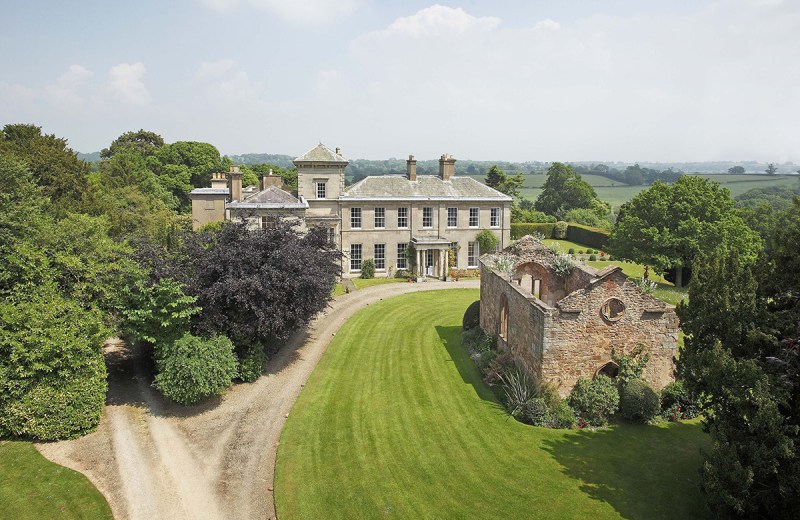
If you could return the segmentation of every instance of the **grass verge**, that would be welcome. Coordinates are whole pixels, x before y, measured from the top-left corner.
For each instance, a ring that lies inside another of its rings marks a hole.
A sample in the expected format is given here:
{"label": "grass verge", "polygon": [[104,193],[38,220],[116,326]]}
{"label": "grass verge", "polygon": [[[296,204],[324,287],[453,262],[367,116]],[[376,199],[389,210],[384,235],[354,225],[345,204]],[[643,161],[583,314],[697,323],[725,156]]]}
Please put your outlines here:
{"label": "grass verge", "polygon": [[[399,278],[376,278],[368,279],[354,278],[352,280],[357,290],[376,285],[386,284],[390,283],[407,282],[407,280]],[[334,297],[339,296],[345,293],[343,285],[341,282],[337,282],[334,288],[332,295]]]}
{"label": "grass verge", "polygon": [[702,518],[709,516],[699,489],[700,450],[708,441],[698,423],[669,423],[657,426],[617,425],[601,431],[563,431],[525,426],[508,416],[460,345],[460,323],[466,307],[479,296],[477,290],[449,290],[410,294],[388,299],[358,312],[340,329],[297,401],[283,431],[278,454],[275,495],[279,518],[627,518],[631,519]]}
{"label": "grass verge", "polygon": [[54,518],[65,519],[112,519],[111,510],[102,494],[82,475],[74,471],[50,462],[41,455],[30,442],[2,440],[0,444],[0,520],[34,520]]}

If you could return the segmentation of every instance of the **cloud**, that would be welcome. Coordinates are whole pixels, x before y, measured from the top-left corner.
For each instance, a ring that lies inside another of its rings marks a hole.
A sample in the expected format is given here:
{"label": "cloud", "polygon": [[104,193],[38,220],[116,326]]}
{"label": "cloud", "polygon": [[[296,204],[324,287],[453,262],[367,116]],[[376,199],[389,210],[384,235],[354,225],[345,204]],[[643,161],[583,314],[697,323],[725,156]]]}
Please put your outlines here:
{"label": "cloud", "polygon": [[110,80],[108,86],[110,91],[115,98],[124,103],[138,107],[148,107],[151,103],[152,99],[150,94],[142,79],[146,71],[144,64],[140,62],[131,64],[127,63],[121,63],[110,68],[109,72]]}
{"label": "cloud", "polygon": [[722,0],[685,14],[597,15],[570,21],[543,20],[507,28],[496,16],[478,17],[462,9],[434,5],[353,39],[349,64],[338,70],[359,88],[337,102],[340,112],[358,114],[359,127],[370,131],[365,146],[375,156],[406,152],[386,149],[386,143],[405,141],[420,156],[435,156],[444,149],[472,158],[592,160],[762,159],[798,161],[794,124],[800,117],[800,68],[793,66],[800,58],[800,42],[795,35],[800,23],[800,3],[775,0]]}
{"label": "cloud", "polygon": [[424,38],[433,37],[443,37],[473,32],[482,32],[494,30],[502,21],[495,17],[476,17],[469,14],[461,8],[452,8],[436,4],[421,10],[413,15],[396,19],[386,29],[370,33],[366,39],[401,37]]}
{"label": "cloud", "polygon": [[290,22],[302,24],[324,24],[350,16],[362,2],[358,0],[339,0],[335,1],[325,0],[200,0],[202,4],[212,9],[222,12],[229,11],[243,4],[247,6],[270,11]]}
{"label": "cloud", "polygon": [[209,62],[203,62],[198,68],[193,81],[198,89],[198,98],[202,100],[207,108],[222,107],[227,111],[233,105],[246,112],[251,111],[263,104],[262,95],[264,91],[264,87],[262,83],[250,80],[248,73],[235,61],[230,59],[224,59],[219,61]]}
{"label": "cloud", "polygon": [[86,82],[94,74],[81,65],[73,64],[60,76],[53,82],[40,87],[34,87],[18,84],[12,84],[0,81],[0,106],[4,105],[10,108],[24,106],[35,109],[36,107],[54,109],[64,111],[84,109],[86,102]]}
{"label": "cloud", "polygon": [[557,30],[561,28],[561,25],[557,22],[550,19],[546,19],[536,23],[533,28],[535,30]]}

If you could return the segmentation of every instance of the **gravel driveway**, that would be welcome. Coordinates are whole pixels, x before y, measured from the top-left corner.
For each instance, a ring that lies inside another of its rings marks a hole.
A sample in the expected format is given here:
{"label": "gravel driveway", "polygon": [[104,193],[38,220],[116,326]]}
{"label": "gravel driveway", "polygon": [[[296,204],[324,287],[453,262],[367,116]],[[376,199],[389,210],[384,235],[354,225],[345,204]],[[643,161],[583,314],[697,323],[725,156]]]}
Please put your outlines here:
{"label": "gravel driveway", "polygon": [[352,314],[371,303],[405,293],[436,289],[479,288],[477,279],[463,282],[398,283],[373,286],[339,297],[304,331],[293,336],[288,343],[269,363],[267,373],[254,383],[235,385],[222,398],[194,407],[181,407],[168,402],[149,386],[149,380],[140,372],[130,372],[132,366],[142,366],[129,361],[138,354],[118,344],[108,345],[106,353],[109,369],[109,392],[104,416],[96,432],[76,440],[36,444],[39,451],[50,460],[85,474],[106,497],[116,519],[195,519],[274,518],[273,479],[277,444],[286,418],[301,390],[335,333]]}

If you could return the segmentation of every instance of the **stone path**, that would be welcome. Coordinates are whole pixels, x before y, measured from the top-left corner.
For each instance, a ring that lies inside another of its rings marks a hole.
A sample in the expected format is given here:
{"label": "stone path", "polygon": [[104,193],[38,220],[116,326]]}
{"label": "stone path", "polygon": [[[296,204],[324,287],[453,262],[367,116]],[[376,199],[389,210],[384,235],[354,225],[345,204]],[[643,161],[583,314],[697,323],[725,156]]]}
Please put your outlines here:
{"label": "stone path", "polygon": [[274,518],[273,479],[277,444],[286,418],[301,390],[335,333],[357,310],[380,300],[405,293],[429,290],[479,287],[479,281],[402,283],[378,285],[338,297],[306,330],[293,336],[285,347],[269,362],[267,373],[254,383],[236,385],[221,398],[195,407],[180,407],[165,400],[153,389],[141,371],[130,371],[138,354],[118,344],[107,347],[109,370],[109,393],[104,417],[96,432],[76,440],[37,444],[39,451],[50,460],[84,473],[106,497],[116,519],[215,519]]}

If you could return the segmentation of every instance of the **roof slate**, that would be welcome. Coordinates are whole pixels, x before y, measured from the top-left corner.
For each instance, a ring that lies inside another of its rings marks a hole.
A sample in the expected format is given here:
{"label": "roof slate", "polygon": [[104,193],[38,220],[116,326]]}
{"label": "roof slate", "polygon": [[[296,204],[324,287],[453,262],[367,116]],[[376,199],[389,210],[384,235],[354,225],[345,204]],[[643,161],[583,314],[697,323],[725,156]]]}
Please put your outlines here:
{"label": "roof slate", "polygon": [[453,177],[448,181],[443,181],[439,176],[423,175],[417,176],[417,181],[410,181],[405,175],[381,175],[379,176],[370,176],[348,187],[340,197],[342,200],[374,197],[407,199],[412,198],[451,198],[474,199],[492,199],[510,201],[510,197],[469,177]]}
{"label": "roof slate", "polygon": [[301,201],[289,193],[275,186],[268,186],[267,188],[248,197],[241,201],[242,203],[246,204],[251,203],[266,204],[270,203],[275,204],[293,204],[298,203]]}
{"label": "roof slate", "polygon": [[349,162],[342,156],[321,143],[320,142],[317,146],[295,159],[294,162],[322,162],[345,163]]}

